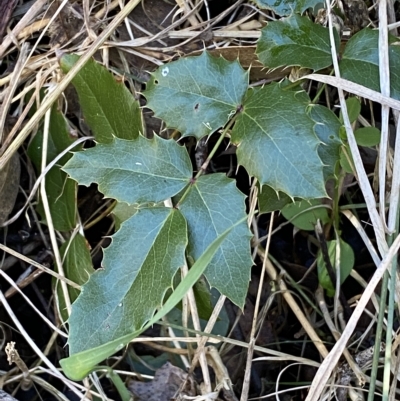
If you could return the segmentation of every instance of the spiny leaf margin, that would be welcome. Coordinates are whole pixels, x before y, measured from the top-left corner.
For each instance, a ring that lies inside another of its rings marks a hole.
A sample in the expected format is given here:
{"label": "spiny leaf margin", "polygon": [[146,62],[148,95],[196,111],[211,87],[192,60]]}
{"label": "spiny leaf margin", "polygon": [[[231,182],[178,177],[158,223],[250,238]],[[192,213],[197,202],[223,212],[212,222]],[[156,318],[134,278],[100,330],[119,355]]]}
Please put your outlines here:
{"label": "spiny leaf margin", "polygon": [[89,374],[94,369],[95,365],[120,350],[133,339],[135,338],[172,310],[175,305],[185,296],[187,292],[201,276],[214,256],[218,249],[232,230],[246,219],[246,218],[237,222],[214,240],[203,254],[192,267],[187,274],[162,307],[144,327],[132,333],[121,337],[95,348],[75,354],[61,360],[60,363],[66,375],[73,380],[81,380]]}
{"label": "spiny leaf margin", "polygon": [[64,171],[81,184],[87,186],[94,182],[99,185],[99,190],[106,196],[130,204],[164,201],[180,192],[189,182],[192,177],[192,165],[186,149],[172,140],[166,140],[157,136],[150,140],[140,136],[132,141],[115,138],[112,143],[100,144],[83,152],[77,152],[64,167]]}
{"label": "spiny leaf margin", "polygon": [[[289,17],[275,21],[270,22],[262,29],[260,38],[257,43],[257,47],[256,52],[260,61],[267,67],[272,68],[287,66],[298,66],[315,70],[319,70],[332,65],[331,47],[328,29],[312,22],[309,18],[294,14]],[[336,30],[335,32],[337,48],[340,42]]]}
{"label": "spiny leaf margin", "polygon": [[268,185],[276,191],[284,192],[292,198],[298,197],[304,199],[321,198],[326,196],[323,173],[323,165],[317,151],[320,142],[315,134],[314,127],[315,123],[306,113],[306,108],[310,100],[304,91],[297,92],[283,88],[279,83],[272,83],[261,88],[249,89],[246,96],[243,109],[237,119],[231,134],[231,141],[238,146],[237,153],[238,163],[244,167],[250,175],[255,176],[262,185]]}
{"label": "spiny leaf margin", "polygon": [[238,61],[228,61],[221,57],[215,58],[206,51],[199,56],[186,57],[158,68],[153,74],[143,95],[148,99],[147,107],[153,110],[156,116],[164,120],[168,128],[174,128],[180,131],[183,136],[194,136],[198,139],[211,134],[226,124],[240,106],[244,95],[248,87],[249,73],[243,69]]}
{"label": "spiny leaf margin", "polygon": [[[234,180],[227,178],[225,174],[216,173],[199,177],[191,187],[188,194],[178,206],[187,221],[189,237],[188,254],[193,260],[197,260],[214,240],[223,232],[235,222],[246,217],[245,208],[245,196],[237,188]],[[250,239],[252,235],[245,221],[244,222],[233,229],[227,239],[219,249],[205,272],[205,276],[209,284],[241,308],[243,308],[250,278],[250,269],[253,264],[250,248]]]}
{"label": "spiny leaf margin", "polygon": [[129,219],[122,223],[121,228],[112,238],[112,244],[104,250],[103,269],[97,270],[83,287],[81,294],[73,305],[69,322],[70,328],[69,345],[71,354],[94,348],[140,329],[152,316],[156,309],[160,307],[167,290],[172,287],[172,281],[176,272],[185,262],[185,249],[187,245],[187,226],[184,218],[179,210],[167,208],[149,208],[140,210]]}

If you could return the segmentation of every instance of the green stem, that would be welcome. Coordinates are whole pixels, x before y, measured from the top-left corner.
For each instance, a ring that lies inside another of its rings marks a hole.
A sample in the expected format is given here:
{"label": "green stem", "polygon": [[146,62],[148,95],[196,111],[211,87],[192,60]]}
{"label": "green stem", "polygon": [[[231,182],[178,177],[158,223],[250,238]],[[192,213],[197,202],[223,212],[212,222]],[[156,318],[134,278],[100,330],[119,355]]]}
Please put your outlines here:
{"label": "green stem", "polygon": [[[325,82],[323,85],[322,84],[316,95],[314,98],[311,103],[314,104],[316,104],[318,101],[320,97],[326,86]],[[332,69],[329,75],[333,75],[334,71],[333,69]]]}
{"label": "green stem", "polygon": [[315,104],[318,102],[319,98],[324,90],[326,86],[326,84],[323,84],[318,91],[316,95],[312,101],[312,102],[310,103]]}
{"label": "green stem", "polygon": [[126,387],[120,376],[110,367],[108,366],[98,366],[93,370],[106,370],[107,372],[107,377],[111,380],[120,396],[121,400],[124,401],[131,401],[133,400],[133,396]]}
{"label": "green stem", "polygon": [[[192,183],[196,183],[195,182],[206,170],[212,158],[215,154],[222,142],[225,137],[226,133],[229,131],[236,120],[238,113],[235,114],[235,115],[228,123],[221,134],[220,137],[209,154],[207,158],[194,178]],[[176,206],[177,207],[186,197],[189,193],[192,185],[188,185],[184,193]]]}
{"label": "green stem", "polygon": [[104,218],[108,216],[116,206],[117,205],[117,201],[114,201],[110,203],[110,204],[101,214],[94,219],[90,221],[86,224],[84,225],[84,229],[86,230],[93,226],[103,219]]}
{"label": "green stem", "polygon": [[303,83],[307,81],[304,79],[300,79],[298,80],[293,82],[282,87],[281,89],[286,91],[287,90],[291,90],[303,84]]}
{"label": "green stem", "polygon": [[236,121],[238,114],[235,114],[235,115],[229,122],[221,134],[220,137],[209,154],[206,160],[201,167],[201,168],[198,172],[195,177],[195,179],[199,178],[206,170],[212,158],[215,154],[222,142],[225,137],[226,133],[230,130],[235,121]]}
{"label": "green stem", "polygon": [[338,178],[336,182],[336,186],[335,186],[333,203],[332,208],[333,225],[336,231],[340,233],[340,209],[339,202],[341,195],[341,191],[345,175],[344,169],[340,169],[338,173]]}

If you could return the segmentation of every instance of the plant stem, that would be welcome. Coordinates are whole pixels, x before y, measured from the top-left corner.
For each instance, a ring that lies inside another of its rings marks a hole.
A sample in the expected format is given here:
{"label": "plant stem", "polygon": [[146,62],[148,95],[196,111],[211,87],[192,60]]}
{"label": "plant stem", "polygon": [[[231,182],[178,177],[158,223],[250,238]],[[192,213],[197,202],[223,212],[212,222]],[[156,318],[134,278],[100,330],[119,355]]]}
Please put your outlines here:
{"label": "plant stem", "polygon": [[312,101],[311,102],[312,104],[316,104],[318,101],[323,91],[325,90],[326,84],[323,84],[319,89],[316,95]]}
{"label": "plant stem", "polygon": [[221,134],[220,137],[209,154],[207,158],[196,175],[195,180],[201,176],[206,170],[212,158],[215,154],[219,147],[225,137],[226,133],[229,131],[236,120],[238,114],[234,114],[236,115],[230,120]]}
{"label": "plant stem", "polygon": [[304,79],[299,79],[299,80],[292,82],[291,83],[286,85],[287,86],[282,87],[282,90],[291,90],[297,87],[302,85],[306,80]]}
{"label": "plant stem", "polygon": [[104,218],[109,215],[116,206],[117,205],[117,201],[114,201],[110,203],[110,204],[101,214],[91,221],[88,222],[84,227],[85,230],[93,226],[103,219]]}
{"label": "plant stem", "polygon": [[[205,161],[198,172],[193,179],[193,182],[190,184],[194,184],[197,179],[205,172],[212,158],[215,154],[219,147],[225,137],[226,133],[229,131],[236,120],[238,113],[235,114],[235,115],[228,123],[221,134],[220,137],[208,155],[207,159]],[[187,186],[185,191],[181,198],[176,206],[176,207],[186,198],[190,191],[192,185],[188,185],[190,186]]]}
{"label": "plant stem", "polygon": [[[326,85],[324,82],[323,86],[322,84],[316,95],[312,101],[312,102],[310,103],[315,104],[318,102],[319,98],[326,87]],[[329,75],[333,75],[334,71],[333,68],[330,73],[329,74]]]}
{"label": "plant stem", "polygon": [[107,374],[107,377],[111,380],[114,385],[120,396],[122,401],[132,401],[133,397],[131,393],[129,392],[121,378],[111,367],[107,366],[98,366],[96,369],[106,370]]}

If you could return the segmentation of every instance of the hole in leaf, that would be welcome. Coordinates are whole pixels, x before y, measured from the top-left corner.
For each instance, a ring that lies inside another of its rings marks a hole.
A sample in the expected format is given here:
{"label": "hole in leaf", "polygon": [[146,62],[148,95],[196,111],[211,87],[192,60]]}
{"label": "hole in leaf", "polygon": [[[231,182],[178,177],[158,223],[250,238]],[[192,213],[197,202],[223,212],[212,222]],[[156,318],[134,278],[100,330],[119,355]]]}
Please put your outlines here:
{"label": "hole in leaf", "polygon": [[158,85],[159,83],[158,79],[157,81],[156,79],[154,82],[155,85]]}

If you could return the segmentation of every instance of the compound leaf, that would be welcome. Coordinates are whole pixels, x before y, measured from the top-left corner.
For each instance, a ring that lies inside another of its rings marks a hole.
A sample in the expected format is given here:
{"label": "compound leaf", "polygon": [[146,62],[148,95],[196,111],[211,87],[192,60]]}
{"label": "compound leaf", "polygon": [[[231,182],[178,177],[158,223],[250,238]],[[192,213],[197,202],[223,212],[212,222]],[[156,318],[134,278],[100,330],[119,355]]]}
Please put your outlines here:
{"label": "compound leaf", "polygon": [[150,208],[140,210],[133,216],[122,224],[120,229],[112,238],[112,243],[104,252],[103,269],[96,271],[84,286],[80,295],[73,305],[69,322],[70,328],[69,346],[71,355],[73,354],[99,346],[140,329],[154,314],[155,310],[161,306],[166,292],[172,285],[173,278],[179,267],[185,263],[185,250],[187,243],[187,231],[185,219],[179,210],[168,208]]}
{"label": "compound leaf", "polygon": [[[228,178],[223,174],[216,173],[210,175],[202,176],[190,187],[190,191],[180,205],[180,210],[187,220],[189,237],[188,254],[196,261],[216,238],[236,222],[245,217],[245,197],[237,188],[234,180]],[[209,283],[241,308],[243,307],[250,277],[250,269],[253,264],[250,251],[250,242],[251,234],[245,221],[233,229],[212,260],[206,270],[205,275]]]}
{"label": "compound leaf", "polygon": [[[139,103],[125,86],[124,82],[118,82],[108,70],[93,60],[89,60],[71,81],[78,93],[80,103],[86,122],[91,129],[97,142],[101,142],[106,143],[111,142],[114,136],[119,138],[128,139],[135,139],[144,130],[143,125],[142,116]],[[80,56],[64,54],[60,60],[60,64],[63,71],[67,73],[79,59]]]}
{"label": "compound leaf", "polygon": [[301,14],[309,8],[314,8],[317,4],[322,2],[319,0],[252,0],[261,8],[268,9],[281,16],[286,16],[290,15],[294,13],[299,13]]}
{"label": "compound leaf", "polygon": [[[328,29],[314,23],[308,18],[295,14],[287,18],[276,21],[269,22],[261,32],[261,37],[257,44],[257,54],[261,62],[266,66],[270,68],[274,68],[284,66],[298,66],[315,70],[319,70],[327,67],[332,64],[332,59],[330,46],[329,31]],[[338,36],[336,43],[339,43]]]}
{"label": "compound leaf", "polygon": [[217,59],[205,51],[201,56],[184,58],[161,67],[153,73],[144,94],[148,100],[147,107],[153,110],[156,116],[163,119],[169,128],[176,128],[185,136],[194,136],[198,138],[211,134],[221,127],[225,125],[240,105],[248,85],[248,72],[244,71],[240,64],[237,60],[232,62],[228,61],[221,57]]}
{"label": "compound leaf", "polygon": [[65,166],[64,170],[73,178],[81,184],[88,185],[94,182],[98,183],[100,191],[107,196],[129,204],[162,201],[178,193],[187,185],[192,176],[192,166],[186,149],[172,140],[165,140],[157,136],[150,140],[140,136],[132,141],[115,138],[112,143],[98,145],[83,152],[77,152]]}
{"label": "compound leaf", "polygon": [[314,122],[306,113],[306,108],[309,101],[308,96],[303,92],[296,92],[289,90],[285,90],[278,84],[274,83],[262,88],[250,89],[246,96],[242,113],[238,117],[231,135],[232,142],[238,145],[237,154],[239,164],[246,168],[249,174],[256,177],[261,185],[265,184],[271,187],[276,191],[281,191],[293,198],[298,197],[306,199],[325,197],[326,193],[324,185],[323,164],[318,155],[317,148],[320,143],[314,131]]}
{"label": "compound leaf", "polygon": [[[353,36],[348,42],[345,48],[340,65],[342,77],[349,80],[377,91],[380,91],[379,67],[379,55],[378,40],[379,34],[378,30],[373,30],[365,28]],[[391,97],[400,100],[400,75],[398,66],[400,65],[400,49],[398,45],[394,44],[397,40],[394,36],[389,36],[389,61],[391,89]]]}

